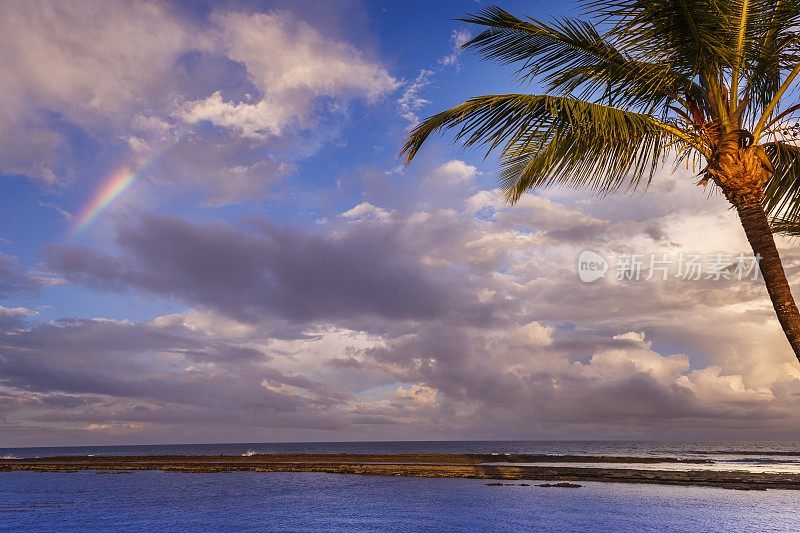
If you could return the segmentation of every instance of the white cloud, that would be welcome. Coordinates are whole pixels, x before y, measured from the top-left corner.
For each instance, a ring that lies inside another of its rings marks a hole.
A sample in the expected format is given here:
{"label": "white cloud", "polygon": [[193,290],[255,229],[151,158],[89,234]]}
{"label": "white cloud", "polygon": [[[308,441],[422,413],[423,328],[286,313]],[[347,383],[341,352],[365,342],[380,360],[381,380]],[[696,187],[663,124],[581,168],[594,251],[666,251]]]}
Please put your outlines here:
{"label": "white cloud", "polygon": [[38,314],[36,311],[23,307],[15,307],[11,308],[0,305],[0,316],[9,317],[23,317],[34,316]]}
{"label": "white cloud", "polygon": [[[408,122],[407,129],[411,129],[418,125],[420,121],[418,113],[421,109],[431,103],[428,99],[421,97],[420,93],[430,85],[436,72],[432,69],[422,68],[414,80],[405,82],[403,93],[397,101],[399,115]],[[454,30],[451,36],[452,49],[451,53],[439,59],[438,64],[446,66],[458,66],[458,58],[461,51],[461,46],[469,40],[471,36],[467,30]]]}
{"label": "white cloud", "polygon": [[[634,341],[636,345],[623,348],[602,350],[593,354],[588,364],[575,363],[575,368],[580,370],[581,374],[608,381],[622,379],[639,373],[649,375],[659,383],[668,386],[677,380],[685,372],[690,368],[689,358],[684,354],[664,356],[654,351],[647,345],[643,344],[644,334],[638,333]],[[612,337],[616,340],[631,340],[628,334]]]}
{"label": "white cloud", "polygon": [[631,331],[625,333],[614,335],[612,338],[615,340],[628,340],[636,342],[644,345],[646,344],[649,348],[649,343],[647,343],[645,333],[643,332]]}
{"label": "white cloud", "polygon": [[468,198],[466,204],[467,213],[474,214],[488,207],[496,207],[498,204],[498,195],[491,191],[481,190]]}
{"label": "white cloud", "polygon": [[750,388],[745,385],[742,375],[722,375],[722,369],[716,365],[702,369],[693,371],[687,376],[681,376],[675,381],[680,385],[685,387],[692,391],[698,399],[712,405],[719,403],[769,402],[776,398],[768,387],[760,387]]}
{"label": "white cloud", "polygon": [[368,202],[362,202],[362,203],[342,213],[343,217],[356,220],[376,220],[380,222],[388,222],[391,218],[391,213],[384,209],[375,206]]}
{"label": "white cloud", "polygon": [[183,326],[193,331],[212,337],[217,337],[231,339],[238,339],[251,337],[258,334],[258,330],[254,325],[243,323],[207,309],[192,309],[183,314],[173,314],[156,317],[152,322],[155,327],[164,328]]}
{"label": "white cloud", "polygon": [[171,130],[172,126],[163,119],[156,116],[136,115],[131,122],[131,127],[136,131],[148,133],[154,133],[162,135],[166,135]]}
{"label": "white cloud", "polygon": [[414,80],[410,82],[406,82],[403,92],[397,103],[400,116],[408,122],[408,128],[411,129],[421,121],[417,113],[421,108],[429,104],[430,102],[418,95],[422,90],[429,85],[434,72],[432,70],[422,69]]}
{"label": "white cloud", "polygon": [[435,406],[437,402],[438,396],[437,390],[423,384],[414,384],[407,387],[398,387],[394,394],[397,399],[403,402],[408,402],[418,407],[426,408]]}
{"label": "white cloud", "polygon": [[430,179],[448,184],[462,184],[471,182],[477,174],[477,168],[460,160],[451,160],[439,166],[430,176]]}
{"label": "white cloud", "polygon": [[261,138],[281,135],[288,125],[308,126],[312,108],[316,99],[323,96],[344,98],[359,96],[374,100],[394,90],[400,84],[381,65],[367,60],[353,45],[328,39],[306,23],[295,19],[291,14],[283,12],[249,14],[229,12],[219,12],[212,15],[215,32],[210,39],[212,49],[224,52],[230,59],[244,63],[251,80],[262,93],[261,99],[254,103],[225,101],[218,91],[202,101],[187,102],[181,115],[184,120],[191,123],[206,119],[219,126],[233,129],[245,137]]}
{"label": "white cloud", "polygon": [[454,159],[437,166],[425,174],[419,183],[417,193],[419,199],[417,209],[428,211],[434,211],[442,209],[451,209],[462,210],[465,198],[470,196],[476,187],[476,178],[479,174],[477,167],[460,160]]}
{"label": "white cloud", "polygon": [[453,30],[450,39],[452,47],[451,52],[447,55],[439,59],[439,63],[445,66],[457,66],[459,57],[462,51],[462,46],[471,39],[472,35],[468,30]]}
{"label": "white cloud", "polygon": [[73,218],[73,214],[68,211],[58,204],[51,202],[47,202],[39,201],[40,206],[54,211],[60,215],[66,222],[71,222]]}
{"label": "white cloud", "polygon": [[534,346],[548,346],[552,344],[555,330],[553,327],[544,325],[535,321],[533,321],[518,328],[514,333],[513,338],[529,347]]}

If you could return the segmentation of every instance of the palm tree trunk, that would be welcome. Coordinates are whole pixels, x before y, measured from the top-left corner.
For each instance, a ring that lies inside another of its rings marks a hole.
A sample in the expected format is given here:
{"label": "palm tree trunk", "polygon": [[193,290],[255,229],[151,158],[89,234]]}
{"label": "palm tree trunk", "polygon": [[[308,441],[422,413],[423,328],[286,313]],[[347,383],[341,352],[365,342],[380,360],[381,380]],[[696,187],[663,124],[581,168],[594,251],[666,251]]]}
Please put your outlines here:
{"label": "palm tree trunk", "polygon": [[735,205],[748,240],[754,253],[759,259],[760,270],[777,316],[784,332],[796,356],[800,361],[800,316],[789,286],[766,214],[759,201],[742,201]]}

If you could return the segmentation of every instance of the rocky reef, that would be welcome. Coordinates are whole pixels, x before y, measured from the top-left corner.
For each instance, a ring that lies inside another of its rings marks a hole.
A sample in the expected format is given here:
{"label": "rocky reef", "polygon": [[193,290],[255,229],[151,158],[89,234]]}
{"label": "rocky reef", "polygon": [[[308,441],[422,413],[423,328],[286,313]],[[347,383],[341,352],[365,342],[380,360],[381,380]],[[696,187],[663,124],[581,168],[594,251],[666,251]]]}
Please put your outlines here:
{"label": "rocky reef", "polygon": [[[322,473],[445,478],[469,478],[501,481],[516,481],[531,480],[557,482],[552,486],[565,487],[579,481],[612,482],[707,486],[744,490],[785,489],[800,489],[800,474],[756,473],[743,471],[702,469],[701,465],[708,461],[685,461],[673,458],[643,457],[577,456],[513,454],[390,454],[383,455],[335,454],[255,454],[246,456],[70,456],[11,459],[0,459],[0,471],[70,472],[89,471],[115,473],[149,470],[192,473],[236,472],[241,471],[268,472],[318,472]],[[596,463],[649,464],[649,469],[607,467],[597,468]],[[669,464],[672,468],[661,470],[651,465]],[[674,468],[676,463],[685,465],[679,469]],[[556,467],[546,463],[560,463]],[[580,466],[591,462],[593,466]]]}

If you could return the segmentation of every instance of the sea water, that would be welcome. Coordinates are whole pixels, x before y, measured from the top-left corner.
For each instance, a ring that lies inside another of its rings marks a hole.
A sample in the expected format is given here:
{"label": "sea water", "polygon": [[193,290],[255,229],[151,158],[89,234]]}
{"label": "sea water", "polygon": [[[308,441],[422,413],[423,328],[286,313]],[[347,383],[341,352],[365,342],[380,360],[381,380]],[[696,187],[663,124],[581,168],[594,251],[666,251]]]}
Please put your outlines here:
{"label": "sea water", "polygon": [[[98,474],[90,471],[71,473],[0,472],[0,530],[9,531],[527,531],[799,531],[800,490],[738,491],[715,488],[581,482],[582,488],[541,488],[534,481],[516,482],[509,486],[489,486],[485,480],[412,478],[304,473],[183,473],[144,471],[122,474]],[[654,443],[632,442],[442,442],[245,444],[1,449],[0,456],[171,454],[333,453],[402,453],[419,452],[576,454],[654,456],[708,459],[737,468],[753,464],[790,466],[800,462],[800,446],[796,443]]]}
{"label": "sea water", "polygon": [[254,473],[187,474],[152,471],[138,471],[130,474],[102,475],[91,472],[65,473],[16,472],[0,474],[0,529],[11,531],[341,531],[360,532],[383,531],[708,531],[797,531],[800,508],[800,492],[777,490],[748,492],[711,488],[585,482],[581,488],[545,488],[534,486],[489,486],[482,480],[409,478],[303,473]]}

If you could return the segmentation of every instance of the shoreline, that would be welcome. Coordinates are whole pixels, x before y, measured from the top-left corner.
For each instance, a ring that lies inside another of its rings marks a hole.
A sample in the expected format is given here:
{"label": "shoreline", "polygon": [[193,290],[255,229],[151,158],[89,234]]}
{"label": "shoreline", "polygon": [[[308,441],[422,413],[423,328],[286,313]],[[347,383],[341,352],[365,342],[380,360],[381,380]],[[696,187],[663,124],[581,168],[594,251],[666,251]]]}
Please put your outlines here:
{"label": "shoreline", "polygon": [[[464,478],[492,480],[580,482],[586,481],[655,484],[681,486],[704,486],[743,490],[800,489],[800,474],[760,473],[731,470],[692,470],[691,465],[710,464],[704,460],[685,460],[672,458],[576,455],[482,454],[255,454],[248,456],[219,455],[215,456],[144,455],[140,456],[72,456],[0,459],[0,473],[18,471],[69,473],[81,471],[94,471],[98,473],[118,473],[145,470],[191,473],[258,472],[298,472],[438,478]],[[580,463],[595,463],[686,464],[686,470],[668,470],[602,467],[581,467]],[[572,463],[576,466],[550,466],[530,463]]]}

